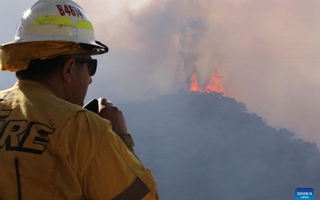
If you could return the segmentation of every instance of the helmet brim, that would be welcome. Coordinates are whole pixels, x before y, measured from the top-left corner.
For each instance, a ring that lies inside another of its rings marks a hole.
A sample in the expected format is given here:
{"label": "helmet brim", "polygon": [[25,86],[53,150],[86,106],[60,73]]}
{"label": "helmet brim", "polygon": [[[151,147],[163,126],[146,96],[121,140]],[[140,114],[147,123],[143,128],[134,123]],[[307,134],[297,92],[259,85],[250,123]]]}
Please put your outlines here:
{"label": "helmet brim", "polygon": [[[104,44],[99,41],[95,41],[94,43],[79,43],[80,47],[83,49],[88,50],[88,52],[92,55],[100,55],[108,52],[109,50],[109,48]],[[29,41],[26,41],[22,42],[16,39],[14,40],[13,40],[4,44],[0,45],[0,51],[3,47],[7,46],[20,43],[20,44],[25,43],[29,43]],[[34,41],[37,42],[45,42],[43,41]],[[71,41],[67,41],[65,42],[69,42]]]}
{"label": "helmet brim", "polygon": [[80,43],[80,47],[89,51],[91,55],[98,55],[106,53],[109,51],[109,48],[104,44],[98,41],[95,41],[95,44]]}

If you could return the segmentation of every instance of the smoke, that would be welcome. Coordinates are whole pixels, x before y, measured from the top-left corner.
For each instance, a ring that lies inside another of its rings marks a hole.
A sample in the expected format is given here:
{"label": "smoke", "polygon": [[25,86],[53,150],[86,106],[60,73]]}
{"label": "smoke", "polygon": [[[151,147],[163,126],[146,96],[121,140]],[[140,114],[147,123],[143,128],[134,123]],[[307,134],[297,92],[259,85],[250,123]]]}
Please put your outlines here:
{"label": "smoke", "polygon": [[[93,88],[100,88],[112,98],[119,99],[139,100],[154,98],[160,95],[175,92],[173,85],[179,54],[179,36],[181,37],[180,25],[184,23],[186,28],[185,47],[185,66],[188,71],[184,78],[193,70],[197,70],[199,81],[203,83],[209,79],[215,70],[224,78],[220,81],[226,86],[227,95],[247,104],[248,110],[263,116],[269,124],[275,127],[284,127],[299,134],[302,138],[319,142],[317,133],[320,128],[318,121],[320,114],[320,95],[318,91],[320,86],[319,47],[319,3],[315,0],[306,2],[285,0],[277,1],[257,1],[251,0],[233,1],[229,0],[217,1],[168,0],[164,1],[146,1],[137,8],[133,8],[130,3],[118,5],[116,12],[112,12],[110,0],[99,1],[93,5],[88,5],[84,0],[77,2],[83,6],[93,20],[97,33],[97,37],[110,46],[110,54],[100,59],[106,66],[100,66],[100,74],[106,77],[102,80],[95,80]],[[106,90],[105,83],[106,79],[110,86]],[[95,90],[94,95],[101,94],[100,90]]]}

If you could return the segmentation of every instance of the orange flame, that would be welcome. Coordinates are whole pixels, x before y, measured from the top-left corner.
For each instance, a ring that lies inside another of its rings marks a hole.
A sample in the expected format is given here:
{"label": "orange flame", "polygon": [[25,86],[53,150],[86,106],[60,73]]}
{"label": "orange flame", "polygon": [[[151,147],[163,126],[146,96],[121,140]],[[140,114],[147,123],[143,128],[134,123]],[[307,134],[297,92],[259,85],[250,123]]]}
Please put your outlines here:
{"label": "orange flame", "polygon": [[202,90],[198,85],[197,74],[195,73],[194,72],[190,78],[190,91],[197,92],[202,92]]}
{"label": "orange flame", "polygon": [[209,93],[214,92],[223,93],[223,96],[226,96],[226,92],[224,87],[221,83],[220,85],[219,82],[222,78],[220,75],[219,77],[217,71],[215,71],[212,78],[208,79],[203,90],[198,84],[197,76],[196,72],[192,74],[192,75],[190,78],[190,91],[194,92],[198,92],[202,93],[205,92]]}

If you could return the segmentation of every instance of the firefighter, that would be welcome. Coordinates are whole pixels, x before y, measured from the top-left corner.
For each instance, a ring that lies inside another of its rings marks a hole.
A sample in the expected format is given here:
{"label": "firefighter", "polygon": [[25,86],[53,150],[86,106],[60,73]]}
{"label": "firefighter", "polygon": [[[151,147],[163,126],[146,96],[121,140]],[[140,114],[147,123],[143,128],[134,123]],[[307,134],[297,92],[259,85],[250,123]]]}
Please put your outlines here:
{"label": "firefighter", "polygon": [[86,14],[80,6],[71,0],[39,0],[30,9],[26,11],[17,27],[14,40],[0,46],[1,52],[0,70],[15,72],[18,82],[11,88],[0,92],[0,199],[44,199],[57,200],[66,199],[70,200],[83,199],[111,199],[118,200],[159,199],[155,181],[151,173],[139,160],[134,153],[132,137],[128,134],[124,116],[118,108],[104,98],[99,99],[99,108],[98,115],[82,107],[88,87],[97,68],[97,61],[91,57],[108,52],[107,46],[95,40],[93,25]]}

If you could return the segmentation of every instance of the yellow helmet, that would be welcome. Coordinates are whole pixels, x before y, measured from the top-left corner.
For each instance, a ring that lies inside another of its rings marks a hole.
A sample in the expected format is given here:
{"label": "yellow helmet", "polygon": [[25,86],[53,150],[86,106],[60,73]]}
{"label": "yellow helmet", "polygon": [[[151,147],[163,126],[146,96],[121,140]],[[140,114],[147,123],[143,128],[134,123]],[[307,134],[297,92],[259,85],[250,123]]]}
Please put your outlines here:
{"label": "yellow helmet", "polygon": [[73,42],[79,44],[81,47],[90,51],[92,55],[101,54],[108,52],[108,47],[105,45],[95,40],[94,30],[92,24],[83,9],[77,4],[71,0],[38,0],[31,8],[25,12],[16,29],[15,39],[8,43],[1,45],[0,49],[6,46],[13,44],[32,42],[44,42],[48,41],[65,42]]}

